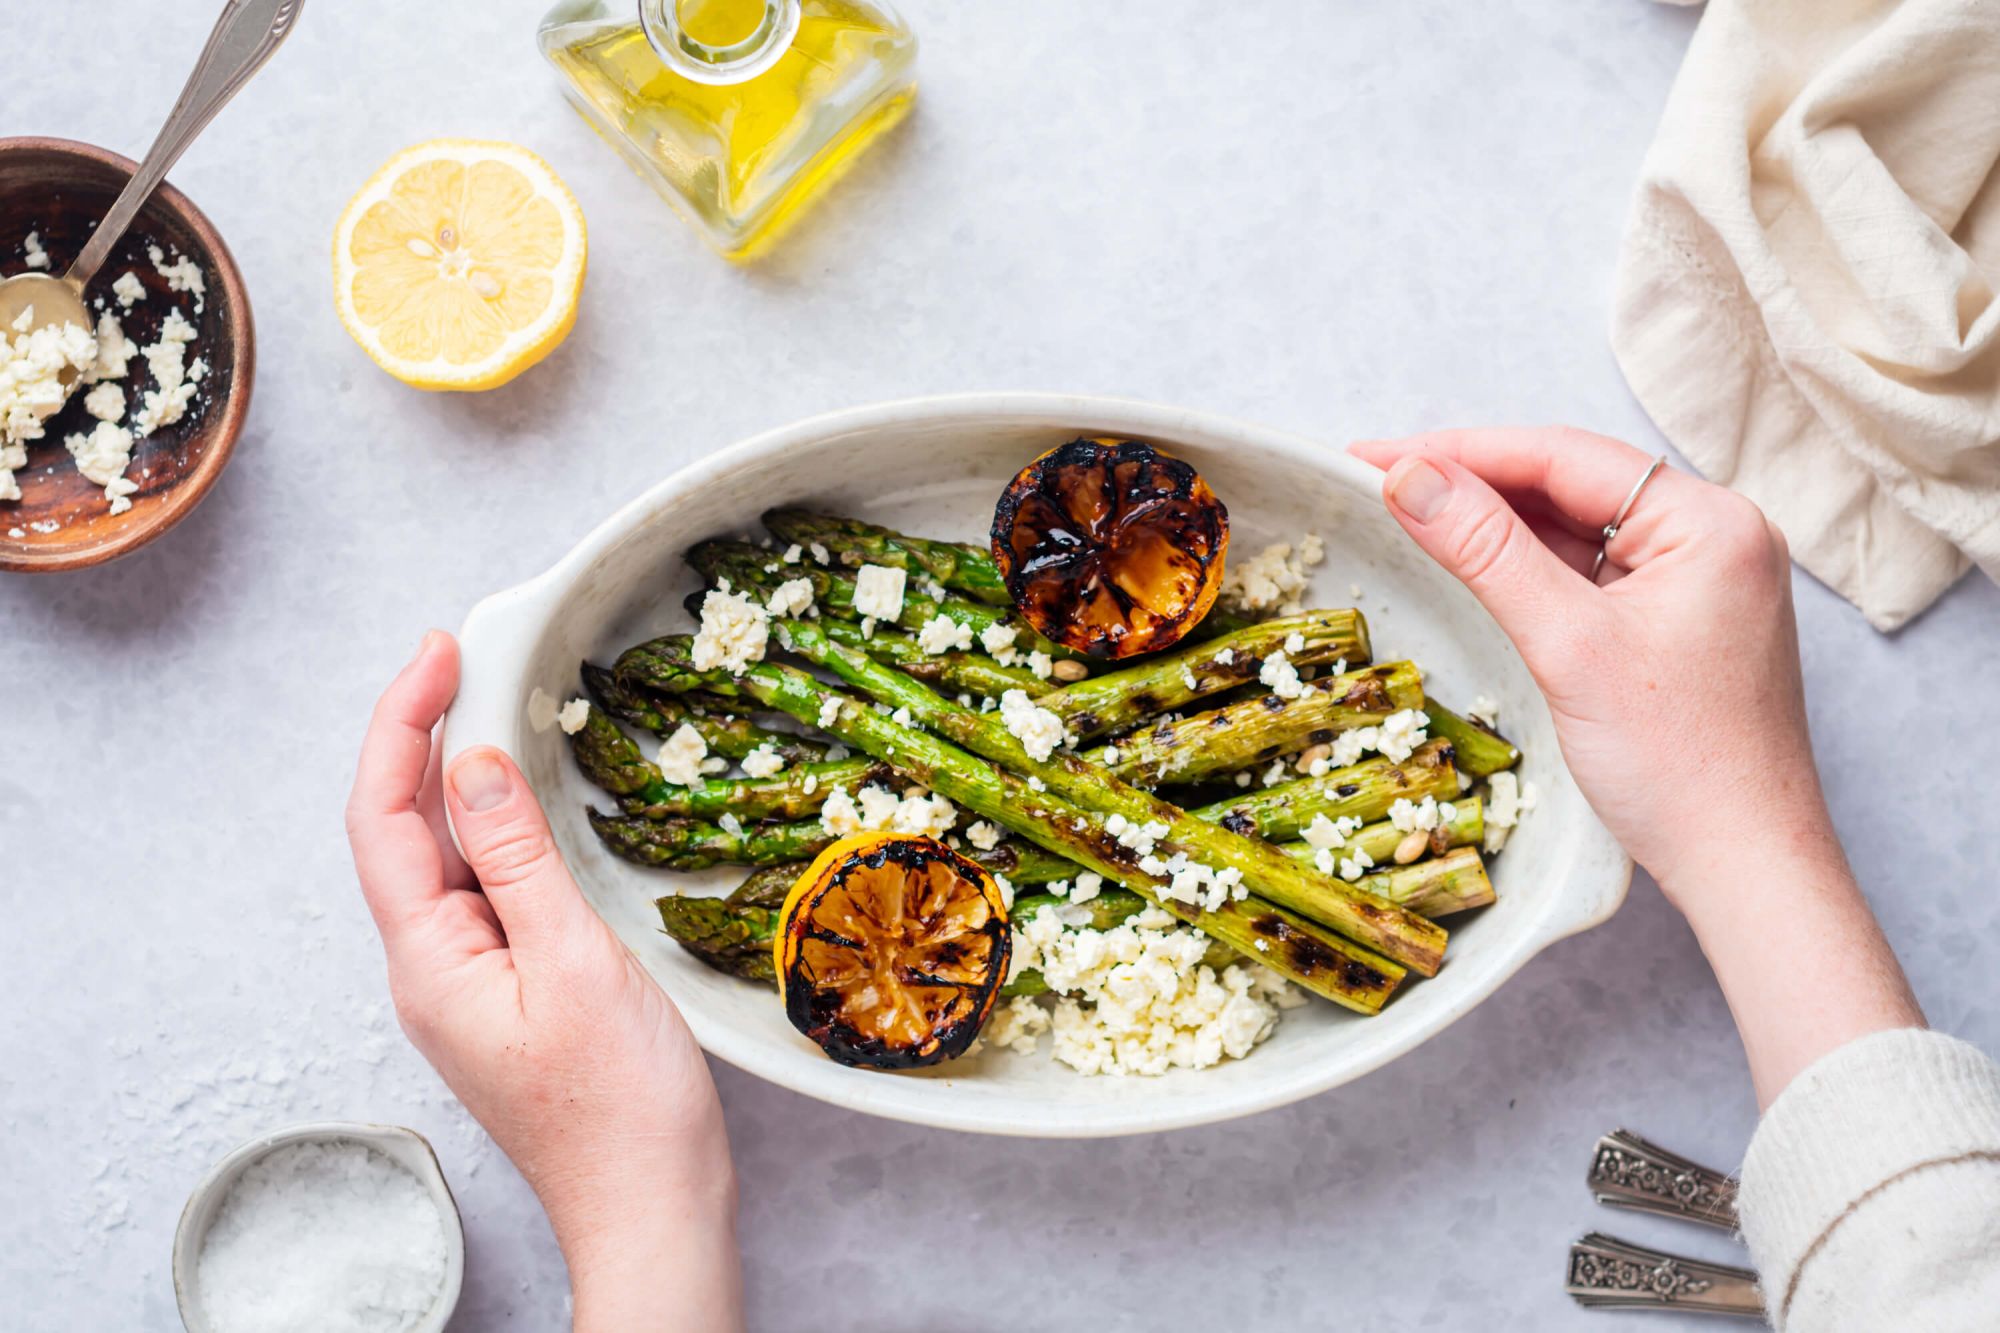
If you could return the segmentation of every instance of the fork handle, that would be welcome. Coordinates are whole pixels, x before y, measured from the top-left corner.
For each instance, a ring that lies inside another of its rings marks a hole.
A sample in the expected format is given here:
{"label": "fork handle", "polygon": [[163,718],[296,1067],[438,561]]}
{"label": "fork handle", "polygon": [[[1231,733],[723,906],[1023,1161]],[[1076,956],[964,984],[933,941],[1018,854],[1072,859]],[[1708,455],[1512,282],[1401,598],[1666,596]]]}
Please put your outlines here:
{"label": "fork handle", "polygon": [[1621,1129],[1598,1140],[1587,1178],[1597,1202],[1711,1226],[1732,1233],[1739,1229],[1736,1206],[1737,1180],[1693,1162]]}
{"label": "fork handle", "polygon": [[1668,1310],[1763,1319],[1764,1310],[1754,1271],[1711,1263],[1640,1247],[1601,1233],[1591,1233],[1581,1238],[1570,1249],[1566,1291],[1578,1304],[1587,1308]]}
{"label": "fork handle", "polygon": [[90,282],[147,199],[197,135],[277,49],[294,25],[305,0],[227,0],[195,67],[152,146],[71,267],[66,278],[79,290]]}

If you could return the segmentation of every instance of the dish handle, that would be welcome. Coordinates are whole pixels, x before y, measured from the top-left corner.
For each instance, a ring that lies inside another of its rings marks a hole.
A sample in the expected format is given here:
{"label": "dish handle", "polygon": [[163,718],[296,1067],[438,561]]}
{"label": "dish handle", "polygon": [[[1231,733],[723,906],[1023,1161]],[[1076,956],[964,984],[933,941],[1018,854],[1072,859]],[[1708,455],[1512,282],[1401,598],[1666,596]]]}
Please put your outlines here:
{"label": "dish handle", "polygon": [[1573,883],[1590,886],[1586,892],[1559,895],[1537,926],[1533,954],[1564,939],[1602,925],[1614,915],[1627,897],[1635,867],[1632,860],[1600,824],[1594,829],[1577,862],[1568,869]]}
{"label": "dish handle", "polygon": [[457,634],[461,655],[461,684],[444,720],[441,743],[446,761],[473,745],[491,745],[515,755],[523,719],[525,672],[535,656],[535,649],[547,626],[554,599],[552,584],[546,575],[484,598],[471,609]]}

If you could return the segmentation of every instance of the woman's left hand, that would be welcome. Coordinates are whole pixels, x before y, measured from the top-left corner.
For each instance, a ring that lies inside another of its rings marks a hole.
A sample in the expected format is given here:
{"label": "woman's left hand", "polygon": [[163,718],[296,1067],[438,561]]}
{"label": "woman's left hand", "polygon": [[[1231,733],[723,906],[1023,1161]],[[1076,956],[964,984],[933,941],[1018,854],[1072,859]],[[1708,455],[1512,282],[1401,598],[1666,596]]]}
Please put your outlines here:
{"label": "woman's left hand", "polygon": [[[458,687],[458,652],[451,637],[433,631],[375,707],[347,810],[347,828],[361,886],[383,940],[396,1011],[408,1036],[536,1189],[571,1269],[578,1330],[720,1329],[741,1327],[740,1282],[734,1237],[735,1183],[719,1102],[701,1051],[672,1003],[585,901],[561,858],[540,807],[512,759],[491,747],[468,750],[442,771],[433,731]],[[447,809],[465,855],[456,850],[444,819]]]}

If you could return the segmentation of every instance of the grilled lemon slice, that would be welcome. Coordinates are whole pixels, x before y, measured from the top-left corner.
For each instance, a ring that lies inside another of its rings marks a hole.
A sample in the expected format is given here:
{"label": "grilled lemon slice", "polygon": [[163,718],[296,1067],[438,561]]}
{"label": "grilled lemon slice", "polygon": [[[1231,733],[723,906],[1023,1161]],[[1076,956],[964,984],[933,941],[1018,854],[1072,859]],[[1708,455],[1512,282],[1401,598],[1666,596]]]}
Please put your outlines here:
{"label": "grilled lemon slice", "polygon": [[1141,441],[1083,438],[1039,456],[1011,482],[997,506],[991,534],[992,551],[1018,610],[1040,634],[1066,647],[1102,658],[1123,658],[1168,647],[1201,621],[1220,592],[1228,535],[1227,511],[1193,467]]}
{"label": "grilled lemon slice", "polygon": [[928,1066],[961,1055],[976,1037],[1007,977],[1012,942],[1006,911],[998,886],[987,872],[931,837],[874,832],[845,837],[823,851],[792,889],[781,914],[773,956],[783,1003],[790,1021],[838,1063],[869,1068],[898,1069]]}

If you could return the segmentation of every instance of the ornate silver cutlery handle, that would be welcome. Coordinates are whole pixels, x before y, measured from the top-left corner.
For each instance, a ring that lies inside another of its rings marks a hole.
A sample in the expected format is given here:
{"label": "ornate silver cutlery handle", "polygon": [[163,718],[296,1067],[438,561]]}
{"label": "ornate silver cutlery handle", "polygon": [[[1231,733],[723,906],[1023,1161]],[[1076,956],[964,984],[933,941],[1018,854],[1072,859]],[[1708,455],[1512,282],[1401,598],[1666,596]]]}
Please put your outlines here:
{"label": "ornate silver cutlery handle", "polygon": [[1600,1233],[1589,1233],[1570,1247],[1566,1291],[1579,1305],[1589,1308],[1644,1309],[1705,1313],[1763,1319],[1763,1307],[1753,1271],[1649,1250]]}
{"label": "ornate silver cutlery handle", "polygon": [[1734,1233],[1738,1225],[1736,1206],[1737,1182],[1732,1178],[1681,1157],[1622,1129],[1599,1139],[1586,1180],[1599,1203],[1705,1224]]}

